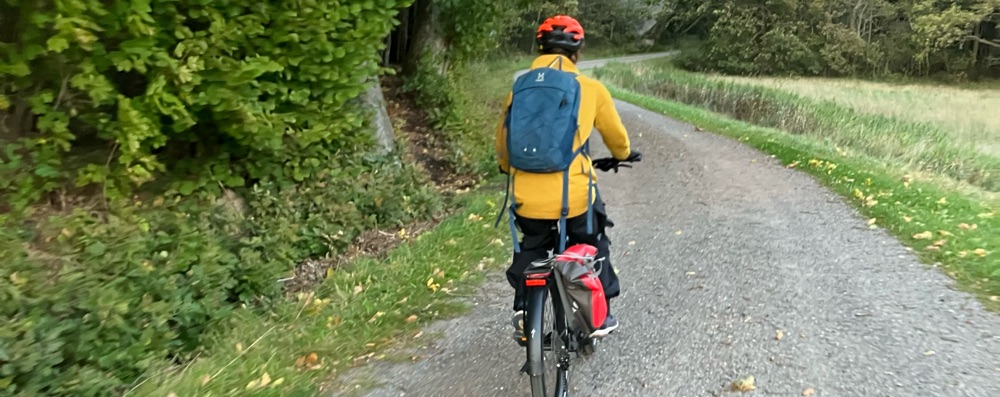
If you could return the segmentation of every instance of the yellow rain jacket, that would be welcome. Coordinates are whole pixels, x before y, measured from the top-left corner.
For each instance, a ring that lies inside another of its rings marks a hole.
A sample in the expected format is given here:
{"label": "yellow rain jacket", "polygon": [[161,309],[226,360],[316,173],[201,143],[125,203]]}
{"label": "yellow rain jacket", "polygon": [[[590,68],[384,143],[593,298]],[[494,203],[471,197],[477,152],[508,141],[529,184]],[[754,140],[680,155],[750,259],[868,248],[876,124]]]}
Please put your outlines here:
{"label": "yellow rain jacket", "polygon": [[[576,74],[581,87],[578,129],[574,142],[574,151],[586,142],[595,128],[599,131],[605,144],[616,159],[625,160],[630,154],[630,141],[608,90],[603,84],[586,76],[579,75],[579,71],[570,59],[559,55],[541,55],[532,62],[531,69],[546,67],[555,63],[558,57],[563,57],[562,70]],[[554,220],[559,219],[562,205],[562,172],[543,174],[514,170],[509,168],[504,119],[513,97],[509,92],[496,134],[496,151],[501,169],[506,172],[512,172],[514,199],[518,205],[516,211],[519,216],[533,219]],[[569,187],[568,196],[569,206],[568,219],[586,213],[588,195],[587,188],[592,166],[591,159],[584,154],[576,157],[569,169]],[[596,173],[592,181],[597,182]],[[593,192],[590,197],[597,197]]]}

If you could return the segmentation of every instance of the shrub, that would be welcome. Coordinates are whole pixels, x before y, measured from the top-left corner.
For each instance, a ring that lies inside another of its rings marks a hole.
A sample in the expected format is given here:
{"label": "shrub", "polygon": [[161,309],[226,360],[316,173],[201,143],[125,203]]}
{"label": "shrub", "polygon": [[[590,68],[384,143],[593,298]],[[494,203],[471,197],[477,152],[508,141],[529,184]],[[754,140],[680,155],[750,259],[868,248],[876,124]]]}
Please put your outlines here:
{"label": "shrub", "polygon": [[[148,202],[117,203],[114,211],[101,217],[79,209],[70,215],[52,216],[34,226],[8,218],[0,229],[0,244],[5,260],[0,281],[0,310],[5,320],[0,329],[0,384],[20,395],[54,395],[97,396],[119,391],[147,370],[166,359],[184,363],[196,352],[206,331],[227,318],[237,304],[265,304],[282,293],[279,279],[305,258],[342,252],[360,231],[421,220],[441,207],[435,192],[412,166],[381,156],[352,155],[326,158],[329,171],[287,186],[266,179],[249,192],[243,211],[215,204],[212,198],[155,198]],[[36,235],[26,236],[14,230],[34,230]]]}
{"label": "shrub", "polygon": [[188,193],[205,186],[242,186],[245,182],[287,171],[273,165],[296,159],[303,148],[321,147],[328,150],[364,148],[373,142],[364,125],[365,113],[350,101],[364,91],[379,68],[379,51],[399,9],[408,5],[410,0],[255,2],[248,0],[114,3],[91,0],[2,4],[4,29],[0,31],[0,111],[5,113],[4,151],[0,155],[0,193],[20,209],[67,182],[105,185],[113,197],[127,197],[131,188],[154,180],[161,173],[195,176],[173,181],[173,188]]}

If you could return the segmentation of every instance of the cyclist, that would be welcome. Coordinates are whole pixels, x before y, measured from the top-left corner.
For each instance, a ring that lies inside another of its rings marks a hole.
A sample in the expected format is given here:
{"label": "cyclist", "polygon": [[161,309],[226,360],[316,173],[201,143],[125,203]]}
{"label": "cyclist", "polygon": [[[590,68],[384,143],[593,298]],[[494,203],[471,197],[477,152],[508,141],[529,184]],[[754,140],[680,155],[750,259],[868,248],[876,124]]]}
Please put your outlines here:
{"label": "cyclist", "polygon": [[[515,209],[515,224],[523,235],[520,252],[514,252],[512,263],[506,273],[508,281],[515,290],[513,324],[515,328],[515,338],[520,338],[523,333],[524,301],[525,290],[523,276],[525,270],[533,261],[548,258],[548,251],[558,249],[557,221],[560,217],[562,205],[563,173],[530,173],[510,168],[506,144],[505,111],[496,132],[496,148],[500,171],[512,174]],[[563,70],[576,74],[580,87],[580,102],[578,114],[578,129],[573,143],[575,151],[590,138],[592,129],[597,128],[614,159],[624,161],[640,161],[641,154],[631,149],[629,138],[607,88],[598,81],[581,75],[575,65],[579,61],[584,39],[584,30],[578,21],[569,16],[558,15],[544,21],[537,29],[536,40],[540,54],[532,63],[531,70],[559,63]],[[596,191],[588,192],[588,188],[596,179],[591,180],[593,165],[589,156],[580,155],[573,160],[569,177],[567,227],[568,246],[575,244],[588,244],[598,248],[598,258],[602,258],[599,275],[608,303],[608,315],[602,327],[594,333],[592,337],[605,337],[620,325],[611,313],[610,300],[620,294],[619,281],[610,262],[609,241],[604,228],[613,226]],[[592,233],[587,233],[587,199],[593,197]],[[509,108],[513,96],[509,93],[505,108]]]}

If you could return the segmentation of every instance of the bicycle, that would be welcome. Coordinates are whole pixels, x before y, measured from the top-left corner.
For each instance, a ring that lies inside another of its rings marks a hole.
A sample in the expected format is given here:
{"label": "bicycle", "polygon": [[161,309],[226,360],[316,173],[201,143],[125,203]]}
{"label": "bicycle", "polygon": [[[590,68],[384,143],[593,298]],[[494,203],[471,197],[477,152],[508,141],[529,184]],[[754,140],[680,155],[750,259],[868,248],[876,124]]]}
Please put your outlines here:
{"label": "bicycle", "polygon": [[[576,324],[575,306],[569,297],[563,281],[552,266],[555,261],[573,261],[593,269],[593,265],[603,260],[596,258],[596,247],[580,243],[546,259],[535,261],[525,271],[524,278],[527,291],[523,330],[523,334],[517,343],[526,349],[527,360],[520,370],[530,377],[532,397],[544,397],[549,396],[564,397],[568,396],[571,354],[576,353],[577,357],[583,356],[588,358],[595,353],[600,338],[591,338],[590,334]],[[593,159],[593,167],[606,172],[612,169],[617,173],[619,167],[631,168],[631,166],[613,158]],[[556,362],[555,367],[546,368],[545,351],[551,352]],[[546,369],[550,370],[549,374],[556,378],[552,388],[547,388],[546,377]],[[551,303],[551,318],[546,322],[545,315],[550,312],[545,308],[547,300]],[[553,332],[545,333],[545,324],[552,324]],[[640,161],[640,157],[632,161]],[[551,295],[553,299],[546,299]]]}

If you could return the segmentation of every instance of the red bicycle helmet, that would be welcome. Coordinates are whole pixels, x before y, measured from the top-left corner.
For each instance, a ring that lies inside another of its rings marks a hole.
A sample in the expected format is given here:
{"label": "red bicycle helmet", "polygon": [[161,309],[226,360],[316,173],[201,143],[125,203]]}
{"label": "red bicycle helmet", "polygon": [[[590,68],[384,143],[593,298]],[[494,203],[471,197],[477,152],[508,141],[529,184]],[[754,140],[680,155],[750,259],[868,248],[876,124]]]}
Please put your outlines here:
{"label": "red bicycle helmet", "polygon": [[577,20],[567,15],[557,15],[544,21],[538,28],[536,36],[536,43],[542,52],[556,48],[560,48],[572,53],[578,52],[583,47],[584,33],[583,27]]}

